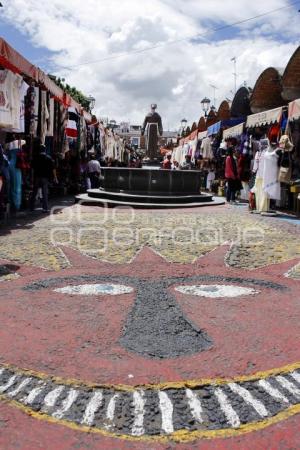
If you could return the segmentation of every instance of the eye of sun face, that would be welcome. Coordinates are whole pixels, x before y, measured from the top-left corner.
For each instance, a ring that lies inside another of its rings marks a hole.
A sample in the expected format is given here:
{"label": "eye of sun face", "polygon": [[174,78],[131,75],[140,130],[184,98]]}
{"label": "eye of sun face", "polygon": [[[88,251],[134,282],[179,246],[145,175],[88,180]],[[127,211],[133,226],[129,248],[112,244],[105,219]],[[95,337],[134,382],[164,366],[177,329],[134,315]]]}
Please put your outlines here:
{"label": "eye of sun face", "polygon": [[184,285],[176,287],[175,290],[183,294],[209,298],[233,298],[237,297],[244,296],[254,295],[259,293],[259,291],[252,288],[233,285],[223,285],[219,284],[215,285],[204,285]]}
{"label": "eye of sun face", "polygon": [[62,294],[79,295],[90,295],[88,296],[97,295],[118,295],[131,293],[133,290],[133,288],[128,286],[117,284],[83,284],[79,285],[71,285],[60,288],[53,289],[54,291]]}

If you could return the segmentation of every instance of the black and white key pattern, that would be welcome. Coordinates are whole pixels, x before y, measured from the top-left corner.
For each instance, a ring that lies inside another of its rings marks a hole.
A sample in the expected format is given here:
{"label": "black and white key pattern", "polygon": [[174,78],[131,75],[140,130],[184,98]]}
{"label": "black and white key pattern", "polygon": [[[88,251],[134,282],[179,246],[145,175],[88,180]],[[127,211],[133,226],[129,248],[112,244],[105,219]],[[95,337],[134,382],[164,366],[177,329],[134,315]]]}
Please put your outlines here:
{"label": "black and white key pattern", "polygon": [[2,399],[12,400],[35,412],[54,418],[58,421],[70,422],[83,427],[90,427],[115,434],[140,437],[147,436],[165,436],[181,430],[192,431],[239,429],[242,425],[258,423],[263,420],[274,417],[293,406],[300,404],[300,369],[265,378],[246,381],[203,385],[193,388],[181,387],[160,389],[153,387],[120,390],[106,387],[100,388],[59,383],[50,378],[41,379],[37,376],[16,371],[10,368],[0,367],[0,394]]}

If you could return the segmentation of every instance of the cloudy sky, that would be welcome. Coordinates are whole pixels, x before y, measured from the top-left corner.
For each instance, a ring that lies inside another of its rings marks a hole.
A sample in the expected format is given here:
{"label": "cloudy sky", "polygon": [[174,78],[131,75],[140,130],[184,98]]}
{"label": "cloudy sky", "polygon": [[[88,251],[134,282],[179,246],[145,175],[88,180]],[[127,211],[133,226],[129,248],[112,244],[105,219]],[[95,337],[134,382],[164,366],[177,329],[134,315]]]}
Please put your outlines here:
{"label": "cloudy sky", "polygon": [[[300,30],[300,3],[289,0],[209,0],[205,1],[195,0],[57,0],[42,2],[38,0],[2,0],[3,7],[0,11],[0,35],[31,61],[46,71],[64,77],[68,83],[77,87],[86,94],[95,96],[97,115],[120,121],[124,120],[133,123],[141,123],[151,103],[156,102],[163,119],[164,128],[177,129],[183,116],[191,123],[198,120],[201,114],[200,100],[205,96],[214,97],[212,85],[216,85],[216,107],[224,99],[233,97],[234,82],[232,57],[237,56],[238,87],[245,82],[252,88],[260,72],[269,66],[284,67],[299,44]],[[220,28],[280,8],[284,8],[266,16],[230,27]]]}

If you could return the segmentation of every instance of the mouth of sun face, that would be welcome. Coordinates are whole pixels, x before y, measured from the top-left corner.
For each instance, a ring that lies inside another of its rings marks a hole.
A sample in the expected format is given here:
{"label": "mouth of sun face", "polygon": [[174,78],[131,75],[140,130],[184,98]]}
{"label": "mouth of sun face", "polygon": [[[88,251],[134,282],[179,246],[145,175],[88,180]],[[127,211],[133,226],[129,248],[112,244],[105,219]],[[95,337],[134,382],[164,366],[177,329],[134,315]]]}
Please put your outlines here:
{"label": "mouth of sun face", "polygon": [[[241,357],[234,362],[228,342],[240,349],[241,356],[245,347],[245,365],[252,352],[257,353],[258,331],[275,327],[269,315],[281,313],[281,326],[285,327],[283,301],[285,308],[289,302],[298,307],[292,294],[299,288],[296,281],[270,276],[268,267],[260,272],[243,272],[238,277],[222,264],[216,264],[220,254],[207,258],[205,267],[193,265],[169,268],[164,260],[155,261],[153,273],[146,273],[138,259],[130,265],[119,267],[102,264],[99,271],[98,262],[93,262],[86,276],[77,266],[54,278],[53,274],[37,276],[19,282],[29,309],[41,301],[48,311],[55,311],[54,320],[46,325],[57,329],[82,327],[82,304],[88,305],[90,326],[97,326],[100,331],[94,345],[103,360],[96,370],[95,361],[82,367],[83,379],[89,379],[89,374],[103,368],[97,375],[101,382],[70,381],[69,377],[58,377],[41,373],[37,370],[20,370],[14,366],[0,364],[0,395],[33,416],[89,431],[132,439],[187,440],[202,437],[211,438],[239,434],[268,426],[300,411],[300,364],[273,365],[279,368],[263,370],[264,360],[257,364],[261,370],[255,373],[221,378],[207,376],[208,369],[220,374],[219,360],[235,371],[244,363]],[[132,373],[131,384],[105,379],[104,373],[121,373],[122,357]],[[120,314],[123,318],[111,335],[105,334],[113,318],[106,312],[110,306],[113,314]],[[240,305],[245,316],[241,327],[235,316]],[[195,377],[191,381],[183,377],[186,364]],[[163,382],[145,381],[153,366],[154,376]],[[245,342],[244,337],[250,334],[254,344]],[[64,314],[70,323],[60,321],[59,314]],[[24,307],[22,321],[30,313]],[[97,325],[93,320],[93,315],[103,321]],[[219,328],[224,323],[225,334],[221,336]],[[75,348],[74,354],[80,364],[80,355]],[[67,367],[68,348],[63,353]],[[135,381],[140,370],[142,382]],[[163,367],[171,378],[166,380]],[[262,345],[267,336],[262,334]],[[274,346],[275,337],[268,345]],[[57,369],[63,372],[65,368],[61,366]],[[277,271],[282,273],[282,266]]]}

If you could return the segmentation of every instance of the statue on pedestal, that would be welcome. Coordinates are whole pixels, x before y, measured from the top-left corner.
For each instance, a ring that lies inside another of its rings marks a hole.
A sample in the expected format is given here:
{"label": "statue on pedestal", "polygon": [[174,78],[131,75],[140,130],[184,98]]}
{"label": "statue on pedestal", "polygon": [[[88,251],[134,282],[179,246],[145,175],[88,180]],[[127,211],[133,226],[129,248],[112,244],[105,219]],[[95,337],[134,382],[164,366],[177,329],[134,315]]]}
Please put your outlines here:
{"label": "statue on pedestal", "polygon": [[158,156],[158,134],[162,137],[163,131],[161,116],[156,112],[157,105],[152,103],[151,107],[151,111],[146,115],[142,128],[141,133],[142,137],[146,131],[146,156],[152,160]]}

